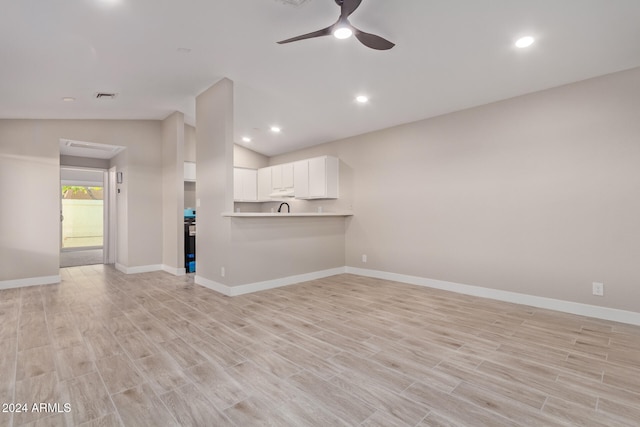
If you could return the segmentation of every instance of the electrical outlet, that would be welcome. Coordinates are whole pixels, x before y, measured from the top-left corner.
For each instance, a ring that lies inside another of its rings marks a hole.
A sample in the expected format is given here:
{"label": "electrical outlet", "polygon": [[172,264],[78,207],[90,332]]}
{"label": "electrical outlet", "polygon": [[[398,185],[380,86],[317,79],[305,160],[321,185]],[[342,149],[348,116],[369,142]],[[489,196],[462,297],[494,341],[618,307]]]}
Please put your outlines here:
{"label": "electrical outlet", "polygon": [[221,277],[225,277],[225,267],[221,267]]}
{"label": "electrical outlet", "polygon": [[364,254],[362,256],[362,261],[363,263],[367,263],[367,256],[368,255]]}
{"label": "electrical outlet", "polygon": [[604,283],[594,282],[592,284],[593,295],[598,296],[603,296],[604,294]]}

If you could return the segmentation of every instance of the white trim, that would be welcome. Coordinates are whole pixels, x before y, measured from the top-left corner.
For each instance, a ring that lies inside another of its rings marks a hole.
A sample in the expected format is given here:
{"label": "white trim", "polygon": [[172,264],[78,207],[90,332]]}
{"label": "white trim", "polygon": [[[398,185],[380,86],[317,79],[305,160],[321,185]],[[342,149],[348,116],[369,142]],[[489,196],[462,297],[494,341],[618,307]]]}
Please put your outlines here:
{"label": "white trim", "polygon": [[205,278],[197,275],[195,277],[195,283],[203,286],[228,296],[237,296],[260,291],[286,286],[303,282],[327,277],[345,273],[345,266],[335,268],[276,279],[235,286],[228,286]]}
{"label": "white trim", "polygon": [[161,264],[141,266],[130,267],[117,263],[116,262],[115,267],[117,270],[126,274],[134,274],[161,271],[163,270],[163,266]]}
{"label": "white trim", "polygon": [[53,276],[45,276],[28,278],[20,279],[8,280],[0,281],[0,290],[16,288],[32,286],[41,285],[56,284],[61,282],[61,275],[55,275]]}
{"label": "white trim", "polygon": [[346,273],[394,281],[475,296],[525,305],[612,321],[636,325],[640,325],[640,313],[629,311],[574,302],[543,297],[457,283],[381,271],[346,266]]}
{"label": "white trim", "polygon": [[225,285],[205,278],[197,275],[193,278],[195,283],[202,286],[224,295],[230,296],[230,290],[231,288]]}
{"label": "white trim", "polygon": [[183,276],[187,273],[185,268],[179,268],[173,267],[163,264],[162,265],[162,270],[175,276]]}

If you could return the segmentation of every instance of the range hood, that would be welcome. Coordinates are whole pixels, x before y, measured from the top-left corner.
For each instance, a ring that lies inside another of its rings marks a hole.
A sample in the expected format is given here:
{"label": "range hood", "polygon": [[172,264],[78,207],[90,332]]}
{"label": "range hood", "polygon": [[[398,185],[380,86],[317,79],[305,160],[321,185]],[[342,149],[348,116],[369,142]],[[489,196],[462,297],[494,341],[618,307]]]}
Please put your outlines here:
{"label": "range hood", "polygon": [[282,190],[278,190],[273,192],[268,196],[272,198],[287,197],[292,198],[295,196],[294,191],[294,189],[284,189]]}

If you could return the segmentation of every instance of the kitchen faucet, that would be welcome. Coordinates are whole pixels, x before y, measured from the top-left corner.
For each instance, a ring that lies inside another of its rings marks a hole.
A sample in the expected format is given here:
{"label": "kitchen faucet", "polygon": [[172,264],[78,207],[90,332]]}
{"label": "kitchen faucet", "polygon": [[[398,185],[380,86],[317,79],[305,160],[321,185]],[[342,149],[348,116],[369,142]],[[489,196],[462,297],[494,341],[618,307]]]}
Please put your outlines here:
{"label": "kitchen faucet", "polygon": [[279,214],[280,213],[283,205],[286,205],[287,207],[288,213],[290,213],[290,207],[288,203],[284,202],[282,203],[281,203],[278,209]]}

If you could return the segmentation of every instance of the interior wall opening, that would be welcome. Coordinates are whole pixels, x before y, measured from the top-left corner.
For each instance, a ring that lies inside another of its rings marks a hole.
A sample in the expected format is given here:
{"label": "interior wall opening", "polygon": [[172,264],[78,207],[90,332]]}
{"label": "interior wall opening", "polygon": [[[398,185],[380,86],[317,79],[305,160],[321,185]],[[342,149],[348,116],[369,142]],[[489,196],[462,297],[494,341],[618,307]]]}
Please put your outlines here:
{"label": "interior wall opening", "polygon": [[61,200],[61,221],[60,240],[61,244],[60,267],[68,267],[85,265],[100,264],[104,263],[105,219],[105,171],[101,169],[61,167]]}

